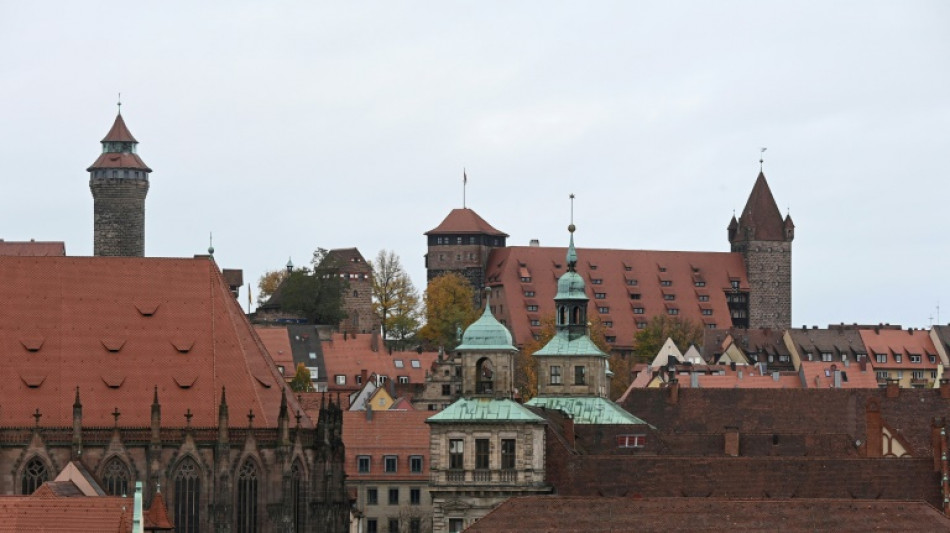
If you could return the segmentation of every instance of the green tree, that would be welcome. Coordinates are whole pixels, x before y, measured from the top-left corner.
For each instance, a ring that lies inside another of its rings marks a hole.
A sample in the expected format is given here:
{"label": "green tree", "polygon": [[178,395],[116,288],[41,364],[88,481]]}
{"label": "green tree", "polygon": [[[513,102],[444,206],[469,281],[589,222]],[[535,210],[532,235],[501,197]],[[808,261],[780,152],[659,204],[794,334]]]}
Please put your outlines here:
{"label": "green tree", "polygon": [[319,248],[314,253],[312,263],[313,269],[303,268],[292,271],[280,286],[280,305],[283,310],[300,314],[312,323],[337,326],[347,315],[343,309],[343,296],[348,286],[348,281],[340,276],[338,265],[332,260],[327,258],[327,250]]}
{"label": "green tree", "polygon": [[634,338],[634,347],[637,361],[647,363],[653,360],[667,338],[671,338],[681,352],[687,350],[689,346],[694,344],[698,345],[702,342],[704,330],[702,326],[689,320],[665,315],[654,315],[647,327],[637,332]]}
{"label": "green tree", "polygon": [[311,379],[311,374],[308,368],[302,363],[298,363],[295,374],[290,383],[290,388],[295,392],[311,392],[314,390]]}
{"label": "green tree", "polygon": [[446,273],[430,281],[425,292],[425,311],[426,323],[419,332],[419,336],[437,346],[442,346],[448,351],[453,350],[458,344],[457,338],[459,330],[463,330],[477,319],[478,313],[473,304],[474,289],[468,281],[460,275],[455,273]]}
{"label": "green tree", "polygon": [[280,269],[266,272],[259,278],[258,285],[258,305],[262,304],[268,300],[277,290],[281,283],[288,277],[288,273],[287,269]]}
{"label": "green tree", "polygon": [[413,336],[420,327],[419,295],[408,274],[403,268],[399,258],[393,251],[381,250],[372,264],[373,270],[373,309],[382,326],[383,339],[391,338],[403,341]]}

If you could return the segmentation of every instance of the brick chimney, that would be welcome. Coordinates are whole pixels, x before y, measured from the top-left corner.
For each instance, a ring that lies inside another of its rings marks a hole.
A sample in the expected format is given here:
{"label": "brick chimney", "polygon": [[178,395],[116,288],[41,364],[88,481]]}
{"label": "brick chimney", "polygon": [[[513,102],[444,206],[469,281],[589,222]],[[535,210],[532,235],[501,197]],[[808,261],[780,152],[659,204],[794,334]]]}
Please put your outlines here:
{"label": "brick chimney", "polygon": [[883,425],[881,417],[879,401],[873,397],[867,400],[866,409],[866,457],[882,457],[883,453]]}
{"label": "brick chimney", "polygon": [[899,382],[897,379],[889,378],[888,377],[886,385],[886,398],[891,399],[898,398],[900,393]]}
{"label": "brick chimney", "polygon": [[950,399],[950,379],[946,378],[941,378],[939,386],[940,396],[943,399]]}
{"label": "brick chimney", "polygon": [[729,456],[736,457],[739,455],[739,432],[738,427],[728,426],[725,429],[725,454]]}

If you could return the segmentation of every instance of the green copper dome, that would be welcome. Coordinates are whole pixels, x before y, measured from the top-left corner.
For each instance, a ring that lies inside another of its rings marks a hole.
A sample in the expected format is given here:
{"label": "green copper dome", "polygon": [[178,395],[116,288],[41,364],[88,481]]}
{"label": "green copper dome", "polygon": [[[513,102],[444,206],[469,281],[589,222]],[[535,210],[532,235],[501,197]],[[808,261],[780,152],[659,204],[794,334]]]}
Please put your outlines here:
{"label": "green copper dome", "polygon": [[471,350],[501,350],[516,351],[512,341],[512,336],[508,329],[497,320],[491,313],[489,300],[487,295],[485,309],[481,317],[469,326],[465,331],[462,337],[462,343],[456,347],[456,351]]}

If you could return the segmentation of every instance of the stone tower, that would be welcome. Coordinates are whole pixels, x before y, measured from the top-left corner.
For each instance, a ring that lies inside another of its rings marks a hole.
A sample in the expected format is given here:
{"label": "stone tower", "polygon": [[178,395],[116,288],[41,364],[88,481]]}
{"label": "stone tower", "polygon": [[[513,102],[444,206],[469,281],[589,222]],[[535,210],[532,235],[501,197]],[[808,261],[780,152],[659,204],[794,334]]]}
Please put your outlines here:
{"label": "stone tower", "polygon": [[505,246],[508,235],[494,228],[470,208],[452,210],[439,226],[425,233],[428,243],[428,251],[426,255],[427,280],[431,280],[447,272],[455,272],[466,278],[472,285],[475,290],[475,305],[481,306],[482,289],[485,285],[485,273],[488,259],[492,249]]}
{"label": "stone tower", "polygon": [[149,188],[149,174],[151,170],[137,154],[137,142],[128,129],[119,112],[112,127],[102,141],[102,152],[98,159],[87,169],[90,173],[90,187],[94,200],[94,256],[144,256],[145,199]]}
{"label": "stone tower", "polygon": [[732,252],[742,253],[749,285],[748,328],[769,328],[782,329],[791,327],[791,244],[794,237],[794,225],[789,214],[783,219],[764,175],[760,172],[740,218],[733,217],[728,227],[728,234]]}

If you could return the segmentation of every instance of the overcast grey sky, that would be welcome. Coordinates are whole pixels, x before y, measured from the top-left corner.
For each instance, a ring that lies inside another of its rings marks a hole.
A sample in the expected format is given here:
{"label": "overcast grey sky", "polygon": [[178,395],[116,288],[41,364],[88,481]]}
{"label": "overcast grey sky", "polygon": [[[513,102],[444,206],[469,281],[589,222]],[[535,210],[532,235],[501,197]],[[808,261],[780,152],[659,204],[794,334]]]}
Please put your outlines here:
{"label": "overcast grey sky", "polygon": [[462,202],[462,168],[468,168],[468,205],[521,246],[536,237],[545,245],[565,245],[569,193],[576,193],[577,244],[582,247],[727,251],[726,226],[734,210],[741,211],[758,172],[759,146],[767,146],[765,172],[782,212],[789,208],[797,227],[793,250],[793,321],[795,325],[853,322],[927,326],[942,302],[941,323],[950,322],[947,156],[950,152],[950,4],[943,2],[489,2],[0,2],[0,157],[5,177],[0,203],[0,239],[64,240],[69,255],[92,254],[92,202],[85,170],[95,159],[116,112],[116,93],[122,91],[123,114],[153,175],[147,203],[146,255],[188,256],[205,251],[212,231],[219,265],[243,269],[253,285],[263,271],[307,262],[313,249],[357,246],[369,260],[383,247],[398,252],[420,290],[424,289],[425,233]]}

